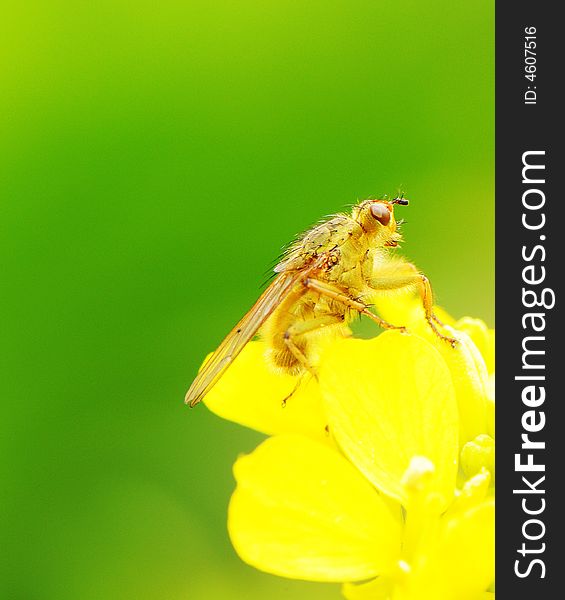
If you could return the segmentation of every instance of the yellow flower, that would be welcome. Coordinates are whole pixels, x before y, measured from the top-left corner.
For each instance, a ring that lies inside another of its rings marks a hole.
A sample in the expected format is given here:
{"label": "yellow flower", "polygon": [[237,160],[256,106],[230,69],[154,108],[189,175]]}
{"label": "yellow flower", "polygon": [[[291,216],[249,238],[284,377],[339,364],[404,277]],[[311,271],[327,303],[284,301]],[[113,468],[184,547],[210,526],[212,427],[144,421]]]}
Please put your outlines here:
{"label": "yellow flower", "polygon": [[438,340],[414,319],[411,335],[388,331],[371,340],[344,339],[331,342],[321,356],[318,382],[312,379],[300,386],[283,408],[281,401],[291,392],[297,380],[269,373],[262,357],[264,344],[252,342],[205,400],[209,408],[220,415],[273,436],[248,455],[239,458],[233,469],[238,484],[229,506],[228,526],[233,545],[242,559],[256,568],[281,576],[306,580],[342,582],[344,595],[351,600],[475,600],[493,597],[488,590],[494,579],[494,503],[491,477],[493,444],[488,424],[488,372],[483,356],[472,340],[477,331],[455,332],[460,342],[455,350]]}

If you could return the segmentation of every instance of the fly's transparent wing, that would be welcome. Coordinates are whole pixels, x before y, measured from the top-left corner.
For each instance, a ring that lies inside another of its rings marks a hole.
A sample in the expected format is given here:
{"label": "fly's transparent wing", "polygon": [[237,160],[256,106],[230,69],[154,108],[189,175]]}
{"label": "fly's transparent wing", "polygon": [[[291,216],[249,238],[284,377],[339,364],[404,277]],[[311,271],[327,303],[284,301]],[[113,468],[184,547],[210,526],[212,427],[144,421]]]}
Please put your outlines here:
{"label": "fly's transparent wing", "polygon": [[192,407],[198,403],[214,385],[237,356],[279,304],[286,298],[296,284],[307,276],[310,269],[301,272],[287,273],[282,273],[275,278],[244,317],[237,324],[226,337],[204,365],[193,382],[185,397],[185,402]]}

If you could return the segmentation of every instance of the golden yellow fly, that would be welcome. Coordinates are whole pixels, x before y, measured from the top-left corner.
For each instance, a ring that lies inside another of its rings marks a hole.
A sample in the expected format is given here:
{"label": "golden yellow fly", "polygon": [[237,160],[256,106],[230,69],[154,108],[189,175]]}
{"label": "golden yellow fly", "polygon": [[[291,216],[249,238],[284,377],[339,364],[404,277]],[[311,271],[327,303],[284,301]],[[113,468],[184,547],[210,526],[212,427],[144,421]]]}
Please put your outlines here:
{"label": "golden yellow fly", "polygon": [[376,293],[411,288],[417,289],[420,294],[427,322],[436,335],[454,346],[456,341],[440,332],[435,323],[442,325],[432,311],[432,292],[429,280],[412,264],[401,258],[390,256],[387,249],[397,247],[402,238],[397,228],[394,212],[394,205],[407,205],[408,201],[402,197],[392,199],[367,199],[354,206],[350,215],[338,213],[308,230],[290,246],[274,269],[276,276],[254,305],[230,332],[200,371],[186,394],[185,402],[193,407],[208,393],[245,346],[260,329],[268,348],[267,359],[277,370],[293,375],[316,371],[311,360],[311,339],[323,328],[343,328],[357,314],[366,315],[382,328],[405,330],[403,326],[391,325],[369,310],[368,299]]}

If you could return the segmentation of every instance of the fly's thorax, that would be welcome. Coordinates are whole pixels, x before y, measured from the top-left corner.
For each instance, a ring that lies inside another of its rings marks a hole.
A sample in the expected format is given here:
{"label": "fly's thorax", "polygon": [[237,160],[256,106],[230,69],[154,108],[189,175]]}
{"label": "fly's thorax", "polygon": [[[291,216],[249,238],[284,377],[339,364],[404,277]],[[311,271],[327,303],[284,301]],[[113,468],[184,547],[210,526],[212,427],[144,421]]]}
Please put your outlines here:
{"label": "fly's thorax", "polygon": [[329,283],[335,285],[336,289],[343,290],[349,297],[358,297],[363,291],[366,286],[365,279],[365,275],[364,260],[344,260],[324,274],[322,278]]}
{"label": "fly's thorax", "polygon": [[287,248],[282,259],[274,269],[277,273],[302,269],[310,265],[319,258],[340,248],[350,240],[362,236],[363,232],[358,223],[348,215],[339,214],[318,224],[307,231]]}
{"label": "fly's thorax", "polygon": [[372,249],[370,245],[371,239],[358,226],[356,231],[354,228],[354,234],[349,236],[342,244],[333,251],[333,261],[329,263],[326,271],[322,276],[323,279],[331,283],[335,283],[342,289],[355,288],[360,290],[363,286],[363,280],[364,266],[366,262],[372,263]]}

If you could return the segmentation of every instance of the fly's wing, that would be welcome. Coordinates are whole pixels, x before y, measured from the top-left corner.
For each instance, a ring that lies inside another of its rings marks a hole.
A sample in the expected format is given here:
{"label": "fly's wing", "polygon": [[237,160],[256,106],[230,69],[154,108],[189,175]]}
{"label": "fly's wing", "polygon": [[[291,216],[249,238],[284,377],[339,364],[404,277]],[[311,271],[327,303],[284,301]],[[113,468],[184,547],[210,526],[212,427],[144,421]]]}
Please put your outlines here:
{"label": "fly's wing", "polygon": [[268,287],[249,311],[230,332],[202,368],[193,382],[185,397],[185,402],[192,407],[198,403],[214,385],[248,342],[249,342],[273,311],[290,292],[296,284],[307,276],[310,269],[299,272],[289,273],[281,273]]}

